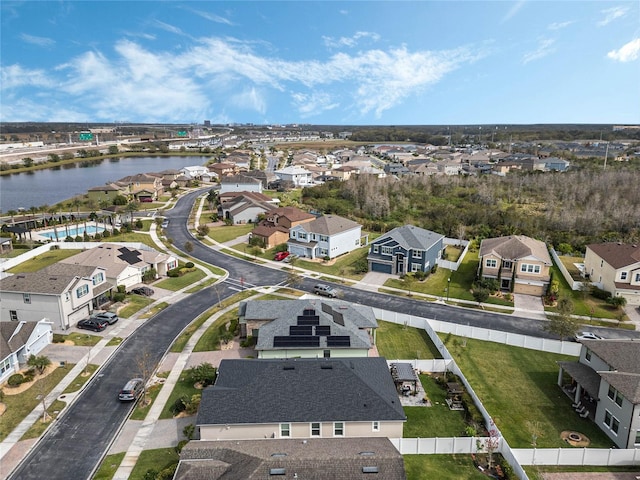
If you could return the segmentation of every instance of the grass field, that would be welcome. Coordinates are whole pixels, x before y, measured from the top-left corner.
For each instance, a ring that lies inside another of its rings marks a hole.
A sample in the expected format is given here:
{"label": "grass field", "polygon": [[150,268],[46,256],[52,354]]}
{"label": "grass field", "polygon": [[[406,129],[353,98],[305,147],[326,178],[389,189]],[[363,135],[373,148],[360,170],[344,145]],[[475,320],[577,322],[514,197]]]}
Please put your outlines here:
{"label": "grass field", "polygon": [[173,291],[177,291],[190,285],[200,280],[206,276],[205,272],[199,269],[195,269],[195,270],[187,273],[179,277],[168,278],[159,282],[154,285],[160,288]]}
{"label": "grass field", "polygon": [[489,478],[481,473],[475,468],[470,455],[404,455],[404,460],[407,480],[485,480]]}
{"label": "grass field", "polygon": [[379,355],[389,359],[437,359],[442,358],[435,346],[424,330],[384,321],[379,320],[376,335],[376,343]]}
{"label": "grass field", "polygon": [[208,236],[213,239],[220,243],[224,243],[232,240],[249,233],[253,230],[255,224],[244,224],[240,225],[225,226],[227,225],[212,227],[209,231]]}
{"label": "grass field", "polygon": [[119,309],[117,313],[119,317],[125,318],[129,318],[143,308],[155,301],[150,298],[134,294],[127,296],[127,302],[124,306]]}
{"label": "grass field", "polygon": [[[179,458],[175,448],[163,448],[159,449],[149,450],[142,451],[129,477],[129,480],[144,480],[150,477],[145,477],[148,470],[154,470],[155,472],[159,472],[172,465],[177,463]],[[165,478],[172,478],[172,476],[162,477]]]}
{"label": "grass field", "polygon": [[110,480],[112,479],[125,456],[126,452],[122,452],[117,454],[107,455],[103,460],[99,468],[95,474],[92,478],[92,480]]}
{"label": "grass field", "polygon": [[12,273],[19,273],[34,272],[81,252],[83,250],[77,249],[63,250],[53,249],[41,254],[14,267],[7,272]]}

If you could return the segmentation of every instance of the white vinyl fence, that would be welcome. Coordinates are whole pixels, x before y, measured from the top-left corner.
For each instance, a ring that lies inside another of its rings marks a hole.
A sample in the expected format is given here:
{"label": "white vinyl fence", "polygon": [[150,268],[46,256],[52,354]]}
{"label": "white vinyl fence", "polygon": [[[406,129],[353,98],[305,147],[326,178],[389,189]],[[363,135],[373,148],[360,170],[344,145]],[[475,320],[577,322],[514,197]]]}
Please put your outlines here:
{"label": "white vinyl fence", "polygon": [[445,238],[443,242],[445,246],[447,245],[462,246],[464,247],[457,261],[453,262],[447,260],[441,259],[436,260],[439,267],[448,269],[452,271],[457,271],[466,254],[467,254],[470,242],[465,240],[456,240],[458,239]]}
{"label": "white vinyl fence", "polygon": [[562,262],[557,253],[552,247],[550,251],[552,257],[556,264],[556,265],[561,272],[564,278],[567,282],[571,289],[575,291],[580,290],[584,283],[584,282],[574,280]]}

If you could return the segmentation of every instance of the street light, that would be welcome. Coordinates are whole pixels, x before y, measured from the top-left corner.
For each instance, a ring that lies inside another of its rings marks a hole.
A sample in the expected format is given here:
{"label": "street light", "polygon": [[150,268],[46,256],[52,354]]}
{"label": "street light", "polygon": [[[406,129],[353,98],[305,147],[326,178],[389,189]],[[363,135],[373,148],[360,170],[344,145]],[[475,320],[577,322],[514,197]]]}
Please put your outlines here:
{"label": "street light", "polygon": [[450,276],[447,280],[448,284],[447,282],[447,302],[449,301],[449,297],[450,285],[451,279]]}

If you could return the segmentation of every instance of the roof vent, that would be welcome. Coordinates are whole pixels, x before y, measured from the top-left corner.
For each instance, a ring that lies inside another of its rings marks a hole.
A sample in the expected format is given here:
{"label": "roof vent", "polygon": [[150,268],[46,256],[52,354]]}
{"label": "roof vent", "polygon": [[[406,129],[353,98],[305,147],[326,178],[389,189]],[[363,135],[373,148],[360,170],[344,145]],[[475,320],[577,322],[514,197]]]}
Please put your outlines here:
{"label": "roof vent", "polygon": [[274,476],[279,475],[277,476],[282,476],[286,475],[286,469],[284,468],[271,468],[269,471],[269,475],[273,475]]}
{"label": "roof vent", "polygon": [[362,451],[364,452],[359,452],[359,455],[364,456],[371,456],[375,455],[375,452],[371,451]]}
{"label": "roof vent", "polygon": [[283,368],[283,370],[295,370],[295,366],[293,365],[284,365]]}
{"label": "roof vent", "polygon": [[321,367],[321,369],[331,369],[333,368],[332,364],[322,364]]}

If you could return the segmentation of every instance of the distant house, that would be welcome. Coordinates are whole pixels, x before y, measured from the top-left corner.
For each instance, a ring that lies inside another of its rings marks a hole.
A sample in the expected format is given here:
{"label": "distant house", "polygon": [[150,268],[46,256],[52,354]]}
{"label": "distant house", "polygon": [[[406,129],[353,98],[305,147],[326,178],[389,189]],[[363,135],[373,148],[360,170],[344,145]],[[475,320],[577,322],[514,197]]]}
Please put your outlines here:
{"label": "distant house", "polygon": [[241,175],[233,175],[231,176],[226,176],[221,178],[220,181],[221,186],[219,194],[222,195],[228,192],[249,192],[262,193],[263,189],[261,180]]}
{"label": "distant house", "polygon": [[0,305],[1,321],[18,321],[39,322],[44,316],[51,321],[55,330],[66,330],[74,325],[77,321],[89,316],[94,309],[107,302],[109,293],[115,286],[106,280],[106,271],[98,267],[57,263],[35,272],[20,273],[0,279],[0,294],[2,298]]}
{"label": "distant house", "polygon": [[571,163],[567,160],[562,159],[555,157],[550,157],[545,159],[545,169],[551,171],[565,172],[569,167]]}
{"label": "distant house", "polygon": [[156,200],[163,192],[162,178],[158,176],[142,173],[122,178],[114,183],[121,189],[122,194],[132,197],[136,201],[144,202]]}
{"label": "distant house", "polygon": [[121,187],[113,183],[108,184],[89,188],[87,194],[88,198],[92,200],[97,203],[104,201],[108,201],[110,205],[117,196],[122,194]]}
{"label": "distant house", "polygon": [[288,243],[288,251],[301,257],[314,258],[333,258],[352,251],[367,243],[368,237],[362,237],[361,230],[361,225],[351,220],[335,215],[323,215],[311,221],[291,228]]}
{"label": "distant house", "polygon": [[558,383],[575,402],[584,405],[588,415],[613,442],[621,449],[640,449],[640,342],[631,340],[581,340],[582,346],[578,362],[558,362],[560,368]]}
{"label": "distant house", "polygon": [[263,480],[269,478],[296,478],[307,480],[347,479],[352,480],[369,480],[373,477],[386,480],[406,480],[403,457],[388,438],[311,438],[302,442],[295,439],[272,439],[233,441],[191,441],[181,450],[180,457],[174,480]]}
{"label": "distant house", "polygon": [[209,175],[209,168],[201,165],[195,166],[187,166],[180,169],[181,174],[185,176],[190,179],[202,179],[202,175]]}
{"label": "distant house", "polygon": [[253,170],[242,173],[245,176],[251,178],[257,179],[261,181],[263,189],[267,189],[269,184],[274,181],[277,180],[277,176],[271,172],[267,172],[263,170]]}
{"label": "distant house", "polygon": [[15,322],[0,322],[0,366],[0,383],[4,382],[8,377],[20,370],[20,366],[26,364],[30,355],[37,355],[44,348],[51,343],[53,337],[52,328],[52,324],[46,318],[36,322],[29,322],[23,321]]}
{"label": "distant house", "polygon": [[240,336],[245,338],[250,335],[257,340],[255,348],[259,358],[298,358],[367,357],[375,343],[375,330],[378,324],[372,308],[335,300],[317,300],[258,300],[241,302],[239,309]]}
{"label": "distant house", "polygon": [[369,266],[369,271],[400,275],[413,272],[429,272],[442,256],[444,236],[440,234],[411,225],[406,225],[394,229],[381,236],[371,243],[367,259]]}
{"label": "distant house", "polygon": [[297,187],[312,185],[313,183],[313,173],[300,165],[294,165],[275,171],[276,176],[284,182],[291,182]]}
{"label": "distant house", "polygon": [[481,243],[479,255],[480,259],[478,275],[482,278],[499,280],[500,288],[504,290],[510,290],[516,293],[542,296],[546,293],[550,280],[550,268],[552,264],[551,258],[544,242],[520,235],[484,239]]}
{"label": "distant house", "polygon": [[272,438],[283,439],[376,437],[401,438],[406,418],[386,360],[380,357],[362,358],[302,359],[275,360],[222,359],[215,384],[203,390],[196,422],[202,441],[221,440],[246,440]]}
{"label": "distant house", "polygon": [[168,271],[178,266],[178,260],[171,255],[159,252],[148,247],[143,249],[132,248],[110,243],[101,243],[94,247],[60,261],[60,263],[76,265],[86,265],[99,267],[105,270],[108,281],[115,285],[121,285],[128,289],[143,281],[143,277],[148,270],[155,269],[157,276],[166,276]]}
{"label": "distant house", "polygon": [[268,249],[287,242],[290,228],[297,225],[311,221],[317,217],[295,207],[280,207],[270,210],[265,213],[265,218],[254,228],[250,234],[251,238],[256,238],[263,247]]}
{"label": "distant house", "polygon": [[231,175],[234,175],[239,172],[235,163],[227,162],[219,162],[221,163],[216,163],[208,165],[209,170],[213,173],[220,179],[223,177]]}
{"label": "distant house", "polygon": [[590,281],[599,288],[608,291],[613,296],[623,296],[629,304],[640,305],[640,245],[609,242],[587,245],[584,261],[584,269]]}

